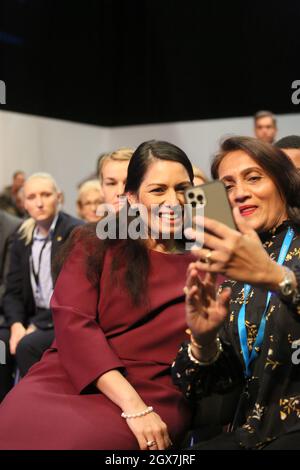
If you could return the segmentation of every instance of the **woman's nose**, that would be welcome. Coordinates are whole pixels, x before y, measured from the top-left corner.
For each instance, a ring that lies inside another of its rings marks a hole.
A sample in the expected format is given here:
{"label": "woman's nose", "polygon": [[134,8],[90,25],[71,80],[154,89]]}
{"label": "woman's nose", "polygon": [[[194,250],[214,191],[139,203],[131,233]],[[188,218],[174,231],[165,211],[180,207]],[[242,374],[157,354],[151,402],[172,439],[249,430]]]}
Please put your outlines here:
{"label": "woman's nose", "polygon": [[235,203],[236,202],[241,202],[247,199],[251,196],[249,190],[242,184],[237,184],[234,189],[234,194],[233,194]]}
{"label": "woman's nose", "polygon": [[179,202],[179,198],[177,192],[172,190],[173,191],[169,191],[166,196],[165,204],[172,206],[177,206]]}
{"label": "woman's nose", "polygon": [[117,196],[119,197],[123,195],[124,193],[125,185],[123,183],[119,183],[121,184],[118,184],[117,189]]}

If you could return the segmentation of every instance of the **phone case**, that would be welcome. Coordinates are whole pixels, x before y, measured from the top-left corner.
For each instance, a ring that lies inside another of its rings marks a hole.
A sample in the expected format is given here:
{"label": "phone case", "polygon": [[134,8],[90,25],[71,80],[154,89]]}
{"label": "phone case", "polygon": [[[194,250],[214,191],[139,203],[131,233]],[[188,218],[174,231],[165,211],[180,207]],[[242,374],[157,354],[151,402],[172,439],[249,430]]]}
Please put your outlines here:
{"label": "phone case", "polygon": [[207,217],[218,221],[226,225],[231,228],[236,230],[236,225],[233,217],[232,210],[230,205],[225,187],[222,181],[212,181],[212,182],[190,188],[185,191],[186,202],[192,205],[192,210],[202,206],[204,211],[203,215]]}

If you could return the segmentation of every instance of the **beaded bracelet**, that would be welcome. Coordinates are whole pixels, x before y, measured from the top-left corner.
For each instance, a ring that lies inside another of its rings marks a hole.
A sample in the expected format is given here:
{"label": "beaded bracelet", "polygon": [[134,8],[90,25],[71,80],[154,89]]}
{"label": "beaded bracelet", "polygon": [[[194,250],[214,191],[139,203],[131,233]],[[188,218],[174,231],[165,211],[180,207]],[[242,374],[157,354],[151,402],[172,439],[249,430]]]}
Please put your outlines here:
{"label": "beaded bracelet", "polygon": [[148,406],[144,411],[138,413],[132,414],[128,414],[124,412],[122,412],[121,417],[125,419],[129,419],[141,417],[146,415],[154,411],[152,406]]}

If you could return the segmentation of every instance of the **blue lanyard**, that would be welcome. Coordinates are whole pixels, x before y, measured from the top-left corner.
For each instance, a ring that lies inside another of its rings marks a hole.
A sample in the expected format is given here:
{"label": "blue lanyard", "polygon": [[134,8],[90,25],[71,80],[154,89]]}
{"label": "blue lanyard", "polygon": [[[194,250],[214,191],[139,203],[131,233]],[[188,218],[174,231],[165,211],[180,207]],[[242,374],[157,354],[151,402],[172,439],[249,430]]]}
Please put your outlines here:
{"label": "blue lanyard", "polygon": [[[266,323],[266,314],[269,307],[272,292],[268,291],[265,309],[261,320],[259,328],[254,345],[250,354],[248,346],[247,333],[245,320],[246,310],[246,301],[250,292],[251,288],[250,284],[244,284],[244,301],[238,315],[238,329],[242,352],[246,368],[245,369],[245,376],[250,378],[251,374],[250,365],[258,355],[259,350],[263,341]],[[294,230],[289,227],[284,239],[279,255],[277,262],[279,265],[283,264],[292,241],[294,234]]]}

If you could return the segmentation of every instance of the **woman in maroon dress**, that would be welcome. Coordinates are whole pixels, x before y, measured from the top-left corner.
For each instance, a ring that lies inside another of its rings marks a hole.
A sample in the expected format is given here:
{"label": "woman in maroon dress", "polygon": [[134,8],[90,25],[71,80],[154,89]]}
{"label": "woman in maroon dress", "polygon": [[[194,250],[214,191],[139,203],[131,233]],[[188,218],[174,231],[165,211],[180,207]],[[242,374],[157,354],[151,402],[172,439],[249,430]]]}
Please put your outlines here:
{"label": "woman in maroon dress", "polygon": [[[174,236],[182,230],[181,217],[184,200],[183,190],[193,182],[192,166],[185,153],[172,144],[152,141],[140,145],[130,161],[125,191],[131,206],[143,204],[149,217],[153,203],[158,210],[146,227],[151,236],[146,239],[99,240],[90,226],[79,228],[72,238],[69,253],[57,281],[51,303],[55,325],[56,341],[29,373],[10,393],[0,407],[0,449],[164,449],[178,441],[189,427],[191,413],[179,390],[172,384],[170,367],[179,343],[185,339],[185,328],[183,287],[187,268],[193,257],[183,249],[184,241]],[[163,237],[168,228],[171,236]]]}

